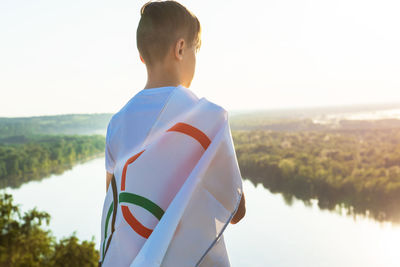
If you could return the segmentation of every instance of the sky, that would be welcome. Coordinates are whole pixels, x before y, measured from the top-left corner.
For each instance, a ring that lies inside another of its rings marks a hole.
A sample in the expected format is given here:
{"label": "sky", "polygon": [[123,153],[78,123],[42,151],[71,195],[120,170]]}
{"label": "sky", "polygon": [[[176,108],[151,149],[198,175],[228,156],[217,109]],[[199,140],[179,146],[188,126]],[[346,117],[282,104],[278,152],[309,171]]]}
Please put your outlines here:
{"label": "sky", "polygon": [[[196,73],[190,88],[198,97],[204,97],[230,110],[264,109],[400,102],[400,2],[393,0],[299,0],[209,1],[181,0],[183,4],[198,17],[202,26],[202,46],[197,56]],[[71,113],[115,113],[132,97],[144,87],[147,79],[145,66],[140,60],[136,45],[136,29],[140,16],[139,9],[146,1],[121,0],[117,1],[91,0],[56,1],[52,0],[0,0],[0,117],[49,115]]]}

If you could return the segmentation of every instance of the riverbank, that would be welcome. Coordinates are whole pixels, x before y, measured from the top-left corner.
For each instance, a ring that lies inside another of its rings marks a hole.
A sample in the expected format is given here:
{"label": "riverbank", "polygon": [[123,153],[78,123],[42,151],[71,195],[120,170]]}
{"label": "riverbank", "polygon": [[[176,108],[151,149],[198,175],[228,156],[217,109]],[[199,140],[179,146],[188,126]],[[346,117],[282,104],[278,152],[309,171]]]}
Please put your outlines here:
{"label": "riverbank", "polygon": [[0,188],[9,187],[15,188],[31,180],[40,180],[52,174],[60,174],[76,165],[97,157],[104,156],[105,143],[104,136],[100,135],[83,136],[51,135],[53,136],[43,135],[35,135],[33,136],[20,136],[12,138],[8,138],[8,142],[0,143]]}
{"label": "riverbank", "polygon": [[349,213],[367,215],[379,221],[391,221],[400,223],[400,210],[397,205],[400,201],[400,132],[395,129],[386,129],[382,130],[338,131],[313,131],[291,132],[257,131],[238,131],[233,133],[236,150],[242,175],[247,177],[255,184],[259,183],[273,192],[283,193],[289,204],[293,196],[307,203],[312,199],[318,199],[319,208],[333,210],[338,208],[338,206],[345,207]]}

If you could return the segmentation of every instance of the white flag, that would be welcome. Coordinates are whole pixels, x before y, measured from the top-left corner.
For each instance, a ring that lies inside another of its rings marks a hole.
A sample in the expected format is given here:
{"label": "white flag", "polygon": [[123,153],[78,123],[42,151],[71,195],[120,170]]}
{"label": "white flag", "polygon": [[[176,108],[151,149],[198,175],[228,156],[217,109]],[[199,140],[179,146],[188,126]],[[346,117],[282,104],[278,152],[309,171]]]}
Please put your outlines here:
{"label": "white flag", "polygon": [[172,97],[157,120],[148,136],[140,148],[136,148],[124,158],[117,161],[114,174],[116,178],[118,201],[115,223],[115,230],[109,242],[111,234],[111,220],[113,213],[113,193],[110,185],[104,202],[102,220],[102,237],[100,250],[102,266],[147,266],[183,267],[192,266],[230,266],[222,234],[238,208],[242,193],[242,181],[233,144],[226,111],[221,107],[202,98],[188,110],[177,116],[171,116],[177,112],[169,112],[168,107],[174,107]]}

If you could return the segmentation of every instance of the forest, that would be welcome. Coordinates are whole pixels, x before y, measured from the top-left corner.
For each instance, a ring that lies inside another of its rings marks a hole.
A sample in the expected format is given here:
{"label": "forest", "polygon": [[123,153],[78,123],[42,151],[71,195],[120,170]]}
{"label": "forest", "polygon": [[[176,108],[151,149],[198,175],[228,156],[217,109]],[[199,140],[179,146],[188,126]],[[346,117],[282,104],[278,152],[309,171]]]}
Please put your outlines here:
{"label": "forest", "polygon": [[318,206],[323,209],[336,209],[338,205],[345,207],[350,214],[364,214],[381,221],[387,220],[400,222],[400,216],[398,206],[400,202],[400,131],[396,129],[368,129],[364,130],[297,131],[293,132],[258,130],[252,131],[233,131],[233,138],[242,176],[256,184],[260,183],[274,193],[278,192],[283,194],[289,204],[294,196],[309,204],[311,199],[318,199]]}
{"label": "forest", "polygon": [[73,164],[104,153],[105,143],[104,136],[100,135],[23,135],[19,136],[13,136],[0,139],[0,188],[7,187],[17,187],[26,182],[32,180],[37,180],[54,173],[61,173],[65,170],[71,168]]}

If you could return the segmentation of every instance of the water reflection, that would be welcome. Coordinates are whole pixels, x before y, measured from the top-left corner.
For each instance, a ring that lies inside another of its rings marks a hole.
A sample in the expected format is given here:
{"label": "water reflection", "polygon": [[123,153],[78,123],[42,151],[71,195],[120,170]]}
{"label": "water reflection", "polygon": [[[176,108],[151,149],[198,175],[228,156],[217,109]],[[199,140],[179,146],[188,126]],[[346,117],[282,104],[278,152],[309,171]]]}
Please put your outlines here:
{"label": "water reflection", "polygon": [[355,195],[354,199],[347,200],[353,204],[346,203],[344,197],[339,194],[335,193],[335,190],[326,190],[324,194],[317,194],[319,199],[316,199],[315,192],[306,186],[296,186],[288,185],[275,181],[278,179],[269,179],[267,175],[265,177],[257,176],[247,176],[247,179],[252,182],[254,186],[260,184],[272,193],[281,193],[287,205],[292,205],[294,199],[302,200],[306,206],[310,206],[314,201],[321,210],[329,210],[341,214],[346,214],[356,219],[362,217],[371,218],[380,222],[391,222],[396,224],[400,224],[400,206],[396,202],[389,199],[383,199],[378,203],[366,203],[362,201],[357,201],[357,197]]}
{"label": "water reflection", "polygon": [[101,158],[104,153],[99,153],[101,154],[96,154],[86,158],[82,160],[77,160],[71,163],[59,164],[47,169],[44,169],[37,173],[25,173],[20,177],[9,176],[0,180],[0,189],[7,188],[11,188],[16,189],[29,182],[36,181],[40,181],[49,178],[54,176],[52,175],[62,175],[65,171],[70,170],[77,164],[82,164],[86,162],[90,161],[95,158]]}
{"label": "water reflection", "polygon": [[[400,244],[400,227],[387,222],[378,222],[374,220],[358,216],[356,221],[347,215],[320,209],[316,200],[310,200],[308,204],[293,197],[286,198],[281,194],[273,194],[260,184],[256,186],[248,180],[244,180],[244,191],[246,195],[247,213],[243,221],[226,229],[225,236],[228,250],[233,266],[249,266],[260,267],[264,266],[289,267],[335,267],[339,266],[360,267],[389,267],[400,266],[400,257],[398,257],[398,248]],[[290,201],[291,205],[287,205],[286,201]]]}

